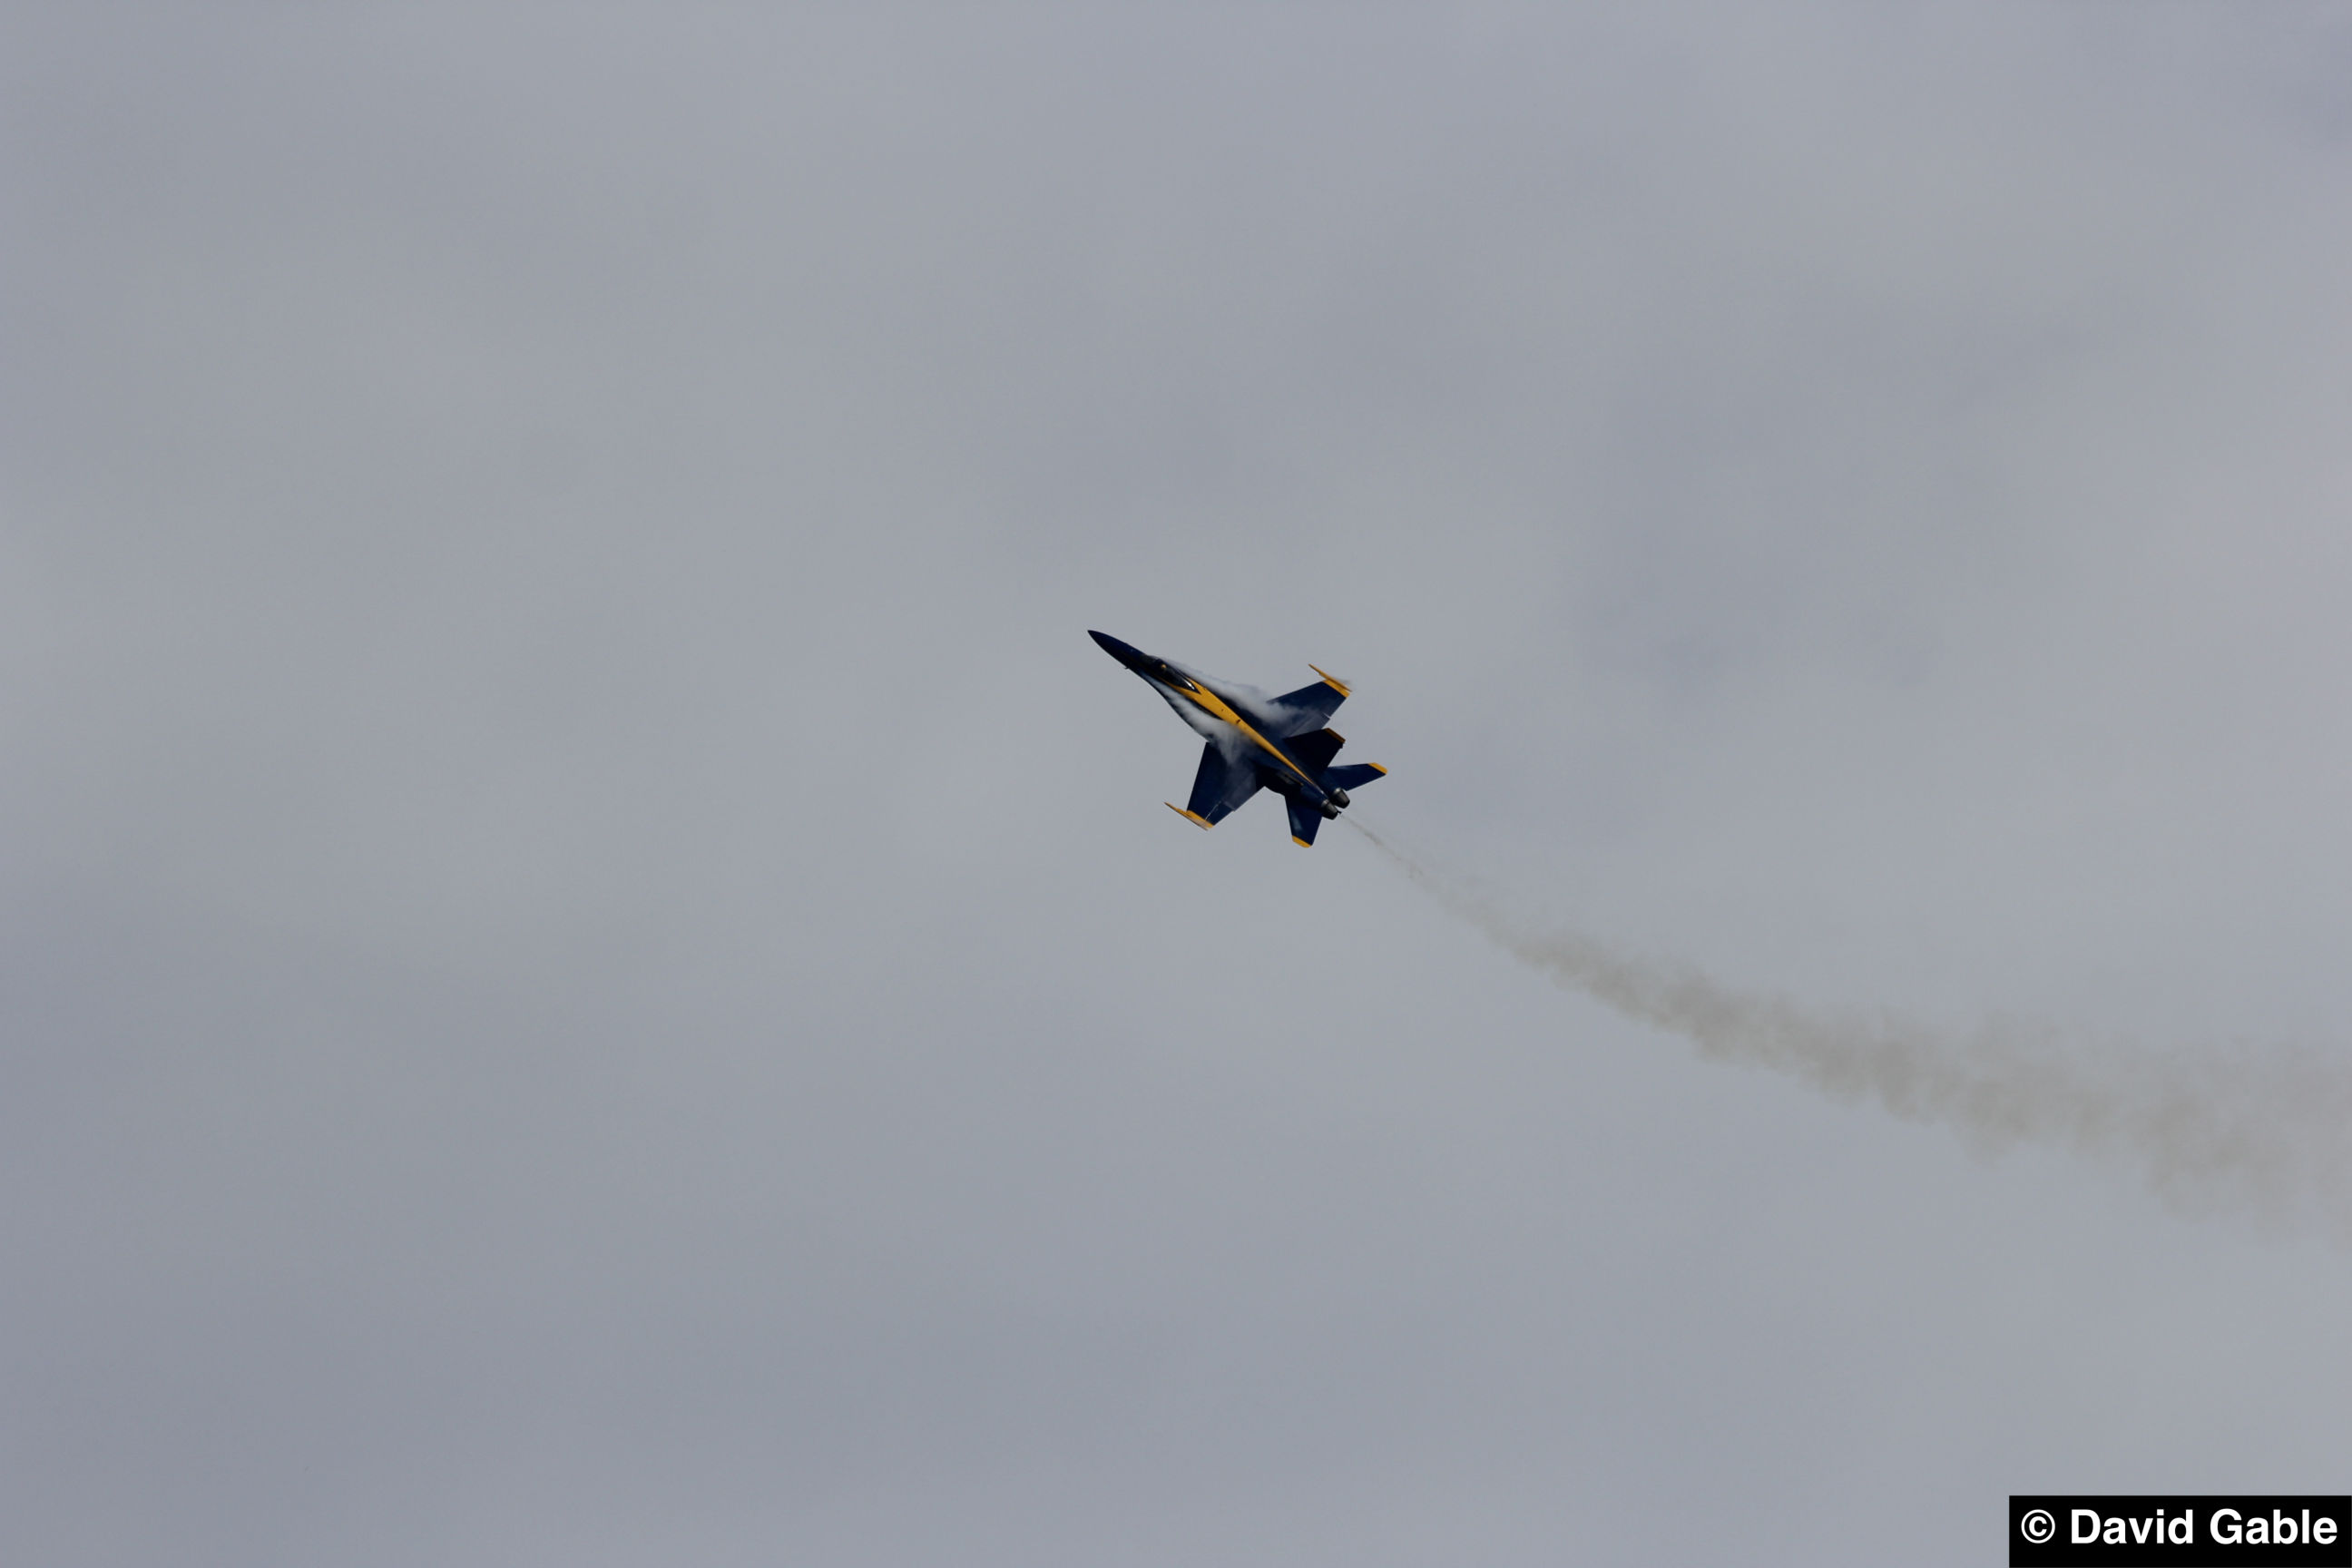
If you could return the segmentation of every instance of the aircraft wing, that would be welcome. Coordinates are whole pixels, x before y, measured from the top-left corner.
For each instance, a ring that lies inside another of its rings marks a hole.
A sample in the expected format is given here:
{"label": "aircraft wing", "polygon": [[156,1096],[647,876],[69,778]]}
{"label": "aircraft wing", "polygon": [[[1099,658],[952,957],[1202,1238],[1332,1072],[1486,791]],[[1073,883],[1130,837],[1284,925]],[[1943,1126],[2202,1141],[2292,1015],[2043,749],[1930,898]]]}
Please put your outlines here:
{"label": "aircraft wing", "polygon": [[1255,765],[1228,756],[1214,741],[1205,744],[1186,813],[1204,826],[1213,826],[1255,794],[1263,785]]}
{"label": "aircraft wing", "polygon": [[1348,688],[1328,678],[1272,700],[1283,715],[1277,728],[1270,733],[1273,739],[1281,739],[1302,734],[1325,727],[1331,715],[1349,695]]}

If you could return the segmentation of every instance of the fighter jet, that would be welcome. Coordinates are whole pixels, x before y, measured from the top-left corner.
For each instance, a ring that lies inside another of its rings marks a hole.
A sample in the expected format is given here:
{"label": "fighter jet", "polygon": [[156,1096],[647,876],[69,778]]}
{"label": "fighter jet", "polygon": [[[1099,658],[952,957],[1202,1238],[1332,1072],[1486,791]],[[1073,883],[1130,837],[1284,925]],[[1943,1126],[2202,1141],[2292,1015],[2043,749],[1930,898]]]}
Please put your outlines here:
{"label": "fighter jet", "polygon": [[1234,683],[1216,681],[1096,630],[1089,634],[1107,653],[1148,682],[1206,742],[1187,807],[1169,806],[1204,829],[1213,826],[1264,787],[1285,796],[1294,843],[1311,847],[1322,820],[1335,818],[1350,802],[1349,792],[1387,773],[1380,764],[1331,765],[1344,741],[1326,724],[1350,689],[1312,665],[1319,681],[1276,698]]}

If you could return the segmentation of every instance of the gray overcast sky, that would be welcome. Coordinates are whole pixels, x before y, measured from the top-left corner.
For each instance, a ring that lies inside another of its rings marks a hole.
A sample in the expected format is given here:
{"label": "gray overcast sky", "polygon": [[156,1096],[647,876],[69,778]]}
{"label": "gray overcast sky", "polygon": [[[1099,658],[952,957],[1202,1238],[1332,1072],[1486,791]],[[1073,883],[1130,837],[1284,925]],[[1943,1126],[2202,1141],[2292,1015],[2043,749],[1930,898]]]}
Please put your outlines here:
{"label": "gray overcast sky", "polygon": [[2016,1016],[2133,1049],[2299,1045],[2352,1073],[2352,12],[2341,6],[378,8],[16,5],[0,21],[0,1559],[47,1565],[1990,1563],[2011,1490],[2342,1490],[2352,1482],[2352,1256],[2309,1227],[2171,1212],[2124,1167],[2030,1146],[2000,1153],[1693,1048],[1547,985],[1338,831],[1301,854],[1265,800],[1206,837],[1175,819],[1196,746],[1086,628],[1279,690],[1319,664],[1353,680],[1349,753],[1391,766],[1360,813],[1540,917],[1827,1007],[1894,1008],[1946,1029]]}

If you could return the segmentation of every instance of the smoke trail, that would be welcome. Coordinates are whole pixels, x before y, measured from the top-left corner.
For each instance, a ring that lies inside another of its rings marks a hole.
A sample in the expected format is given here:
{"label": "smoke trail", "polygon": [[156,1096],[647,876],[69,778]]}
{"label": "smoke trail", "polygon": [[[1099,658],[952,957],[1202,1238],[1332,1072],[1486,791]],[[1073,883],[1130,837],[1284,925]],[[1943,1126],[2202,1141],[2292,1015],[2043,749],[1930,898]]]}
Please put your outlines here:
{"label": "smoke trail", "polygon": [[1804,1007],[1781,995],[1727,987],[1690,965],[1627,956],[1577,932],[1534,931],[1459,878],[1446,877],[1349,816],[1346,820],[1426,891],[1522,962],[1632,1018],[1685,1037],[1707,1058],[1785,1071],[1840,1098],[1874,1100],[1900,1117],[1949,1125],[1982,1152],[2025,1142],[2063,1146],[2134,1165],[2166,1204],[2186,1213],[2240,1212],[2273,1223],[2313,1226],[2352,1247],[2352,1072],[2342,1061],[2288,1049],[2155,1053],[2069,1040],[2050,1029],[1998,1022],[1957,1037],[1885,1012],[1837,1012]]}

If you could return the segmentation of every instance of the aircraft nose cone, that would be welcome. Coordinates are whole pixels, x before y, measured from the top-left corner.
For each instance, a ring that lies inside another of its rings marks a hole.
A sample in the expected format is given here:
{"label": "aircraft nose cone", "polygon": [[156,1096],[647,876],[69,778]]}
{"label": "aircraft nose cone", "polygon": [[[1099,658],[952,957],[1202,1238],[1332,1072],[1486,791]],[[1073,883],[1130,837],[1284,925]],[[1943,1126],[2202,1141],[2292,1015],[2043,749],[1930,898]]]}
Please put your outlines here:
{"label": "aircraft nose cone", "polygon": [[1089,635],[1107,653],[1122,663],[1132,667],[1136,661],[1144,657],[1139,649],[1100,631],[1090,631]]}

